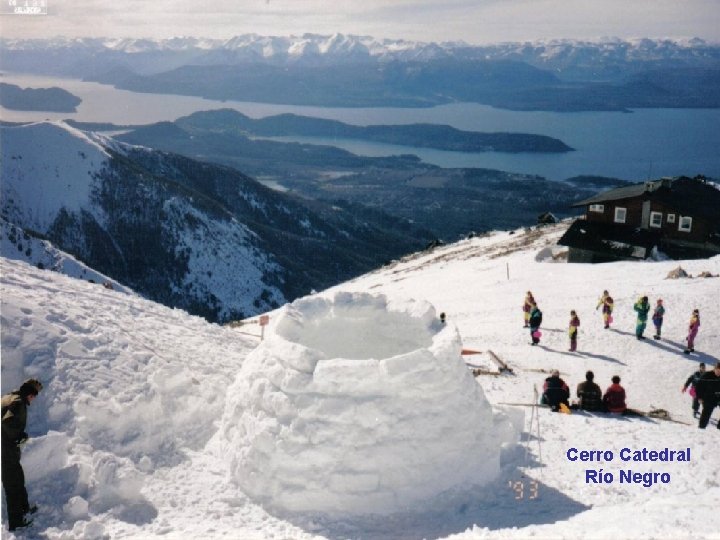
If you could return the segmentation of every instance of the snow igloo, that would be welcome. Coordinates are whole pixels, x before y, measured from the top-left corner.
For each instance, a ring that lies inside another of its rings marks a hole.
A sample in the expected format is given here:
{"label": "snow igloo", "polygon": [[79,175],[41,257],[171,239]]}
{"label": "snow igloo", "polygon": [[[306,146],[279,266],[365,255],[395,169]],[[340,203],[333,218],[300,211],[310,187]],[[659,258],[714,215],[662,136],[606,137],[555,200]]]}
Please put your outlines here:
{"label": "snow igloo", "polygon": [[231,477],[250,498],[274,510],[295,513],[317,513],[333,516],[392,513],[422,508],[422,504],[448,491],[472,488],[492,482],[500,472],[499,458],[502,444],[517,441],[518,434],[503,413],[494,412],[461,358],[461,341],[455,326],[440,323],[432,306],[425,302],[391,300],[381,295],[340,292],[329,298],[310,297],[285,306],[266,332],[266,339],[248,356],[230,389],[218,436],[222,455],[229,464]]}

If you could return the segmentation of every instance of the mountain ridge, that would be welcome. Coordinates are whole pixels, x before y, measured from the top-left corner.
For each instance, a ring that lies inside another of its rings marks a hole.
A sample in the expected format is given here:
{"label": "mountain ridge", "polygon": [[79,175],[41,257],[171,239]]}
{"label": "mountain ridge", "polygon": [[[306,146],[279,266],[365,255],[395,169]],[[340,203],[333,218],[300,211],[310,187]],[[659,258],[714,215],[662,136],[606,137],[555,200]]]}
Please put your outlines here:
{"label": "mountain ridge", "polygon": [[[208,98],[306,105],[358,107],[382,106],[427,107],[461,100],[514,110],[586,111],[619,111],[647,107],[720,107],[720,100],[713,82],[720,70],[720,45],[697,39],[678,40],[654,39],[589,41],[559,40],[474,46],[459,42],[429,43],[398,40],[377,40],[368,36],[306,34],[292,37],[271,37],[248,34],[225,40],[204,40],[193,38],[174,40],[105,40],[101,39],[19,40],[0,40],[0,70],[60,75],[109,84],[126,90],[199,96]],[[675,84],[663,84],[681,69],[692,91]],[[642,77],[650,71],[656,74],[652,83]]]}
{"label": "mountain ridge", "polygon": [[234,169],[145,148],[129,146],[100,135],[84,133],[61,122],[41,123],[2,129],[2,219],[29,235],[48,240],[89,266],[152,299],[215,320],[242,318],[350,277],[424,245],[426,232],[388,216],[367,212],[354,214],[341,205],[311,202],[273,191]]}

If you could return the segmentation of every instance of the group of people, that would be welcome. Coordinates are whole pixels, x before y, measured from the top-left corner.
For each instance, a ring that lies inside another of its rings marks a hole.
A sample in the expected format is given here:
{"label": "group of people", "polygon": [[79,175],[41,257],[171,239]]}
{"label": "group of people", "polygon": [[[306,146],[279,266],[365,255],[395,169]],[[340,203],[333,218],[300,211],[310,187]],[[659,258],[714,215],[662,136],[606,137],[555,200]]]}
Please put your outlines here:
{"label": "group of people", "polygon": [[[542,314],[531,291],[527,291],[522,309],[524,314],[524,327],[530,329],[531,339],[531,345],[538,345],[542,335],[540,328],[542,321]],[[638,340],[646,339],[644,335],[651,307],[647,296],[643,296],[637,300],[633,307],[637,315],[635,333]],[[596,306],[596,311],[602,307],[603,324],[605,329],[609,329],[613,321],[614,300],[605,289]],[[688,354],[694,351],[694,342],[700,326],[700,315],[698,309],[694,309],[688,326],[687,345],[683,353]],[[661,336],[665,312],[665,308],[662,299],[657,299],[651,318],[655,329],[654,339],[659,340]],[[574,353],[577,349],[578,333],[580,320],[575,310],[571,310],[568,332],[570,344],[569,351]]]}
{"label": "group of people", "polygon": [[[577,403],[570,404],[570,390],[557,369],[553,369],[550,377],[545,379],[540,403],[550,406],[553,411],[558,411],[565,407],[590,411],[626,414],[628,410],[626,403],[626,391],[620,384],[621,380],[617,375],[612,377],[611,384],[603,393],[601,389],[594,381],[594,374],[591,370],[586,372],[585,381],[578,384],[576,391]],[[698,370],[687,379],[681,390],[684,394],[688,390],[693,398],[692,407],[695,419],[699,417],[698,428],[705,429],[708,424],[714,409],[720,405],[720,361],[718,361],[713,370],[707,371],[704,363],[700,364]],[[699,411],[701,404],[703,408],[701,414]],[[716,426],[720,430],[720,421]]]}
{"label": "group of people", "polygon": [[611,384],[604,393],[594,381],[594,374],[591,370],[586,372],[585,381],[578,384],[576,392],[578,399],[577,403],[570,405],[570,390],[557,369],[553,369],[550,377],[545,379],[541,403],[550,406],[553,411],[558,411],[564,407],[601,412],[623,413],[627,412],[626,395],[624,388],[620,385],[621,379],[616,375],[612,377]]}

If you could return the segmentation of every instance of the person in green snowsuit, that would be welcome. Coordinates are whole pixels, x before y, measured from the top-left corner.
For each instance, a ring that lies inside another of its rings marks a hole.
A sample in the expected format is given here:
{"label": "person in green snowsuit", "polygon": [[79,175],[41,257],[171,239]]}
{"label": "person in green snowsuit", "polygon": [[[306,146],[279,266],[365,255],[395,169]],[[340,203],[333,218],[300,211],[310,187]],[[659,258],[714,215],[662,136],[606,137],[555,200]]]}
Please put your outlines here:
{"label": "person in green snowsuit", "polygon": [[636,336],[638,340],[645,339],[643,335],[647,323],[648,313],[650,309],[650,305],[647,296],[644,296],[634,304],[634,309],[637,313],[636,332]]}

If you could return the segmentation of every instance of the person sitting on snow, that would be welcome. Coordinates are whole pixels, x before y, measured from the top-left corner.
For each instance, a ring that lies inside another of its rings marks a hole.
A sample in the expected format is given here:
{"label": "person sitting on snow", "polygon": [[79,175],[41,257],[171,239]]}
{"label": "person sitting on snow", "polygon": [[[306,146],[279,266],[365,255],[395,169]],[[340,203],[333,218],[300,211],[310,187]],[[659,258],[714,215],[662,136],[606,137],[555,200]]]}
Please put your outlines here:
{"label": "person sitting on snow", "polygon": [[543,388],[543,392],[541,400],[541,404],[549,405],[554,412],[558,411],[561,403],[569,407],[569,403],[568,401],[570,393],[567,384],[560,377],[559,370],[553,369],[550,377],[546,378]]}
{"label": "person sitting on snow", "polygon": [[578,408],[589,411],[599,411],[603,409],[602,394],[601,388],[594,382],[594,373],[591,371],[587,371],[585,378],[586,380],[578,384],[577,391],[577,396],[579,399]]}
{"label": "person sitting on snow", "polygon": [[627,409],[626,402],[625,404],[626,394],[624,389],[620,384],[621,378],[616,375],[611,378],[612,383],[606,391],[603,397],[603,402],[608,412],[617,413],[625,413]]}

